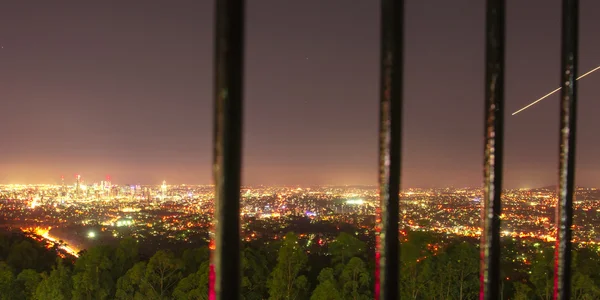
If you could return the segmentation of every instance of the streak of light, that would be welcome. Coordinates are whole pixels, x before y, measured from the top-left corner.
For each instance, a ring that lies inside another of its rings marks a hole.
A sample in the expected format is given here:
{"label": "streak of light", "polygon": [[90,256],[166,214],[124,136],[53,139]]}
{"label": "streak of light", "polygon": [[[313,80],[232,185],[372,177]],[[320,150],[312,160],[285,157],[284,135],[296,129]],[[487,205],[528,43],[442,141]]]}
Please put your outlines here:
{"label": "streak of light", "polygon": [[[513,113],[512,114],[513,116],[532,106],[559,91],[563,88],[561,87],[560,87],[556,89],[547,94],[531,103],[528,105],[520,109]],[[597,66],[597,67],[576,78],[576,80],[579,80],[584,77],[598,70],[600,70],[600,66]]]}
{"label": "streak of light", "polygon": [[[44,228],[37,227],[35,228],[21,228],[22,231],[28,233],[34,233],[51,242],[55,244],[60,244],[60,242],[57,238],[50,235],[49,232],[51,228],[52,227]],[[79,250],[71,246],[70,246],[62,244],[58,247],[75,257],[79,257]]]}

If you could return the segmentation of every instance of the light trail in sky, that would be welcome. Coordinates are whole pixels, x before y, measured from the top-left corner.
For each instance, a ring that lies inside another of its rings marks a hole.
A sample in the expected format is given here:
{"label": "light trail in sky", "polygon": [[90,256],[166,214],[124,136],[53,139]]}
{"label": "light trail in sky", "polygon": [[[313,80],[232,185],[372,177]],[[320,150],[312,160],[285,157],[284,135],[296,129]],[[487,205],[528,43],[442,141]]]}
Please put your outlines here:
{"label": "light trail in sky", "polygon": [[[521,112],[530,107],[543,100],[557,92],[561,90],[563,88],[561,87],[560,87],[556,89],[547,94],[531,103],[528,105],[520,109],[513,113],[512,114],[513,116]],[[597,66],[597,67],[576,78],[576,80],[579,80],[584,77],[598,70],[600,70],[600,66]]]}

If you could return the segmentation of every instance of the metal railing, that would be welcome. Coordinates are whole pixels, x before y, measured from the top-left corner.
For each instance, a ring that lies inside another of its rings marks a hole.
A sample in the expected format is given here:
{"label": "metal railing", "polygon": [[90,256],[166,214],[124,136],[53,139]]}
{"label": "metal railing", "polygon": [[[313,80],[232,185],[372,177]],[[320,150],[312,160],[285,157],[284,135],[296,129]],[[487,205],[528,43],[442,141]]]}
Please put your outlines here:
{"label": "metal railing", "polygon": [[561,79],[560,124],[559,191],[557,209],[557,229],[558,233],[555,254],[554,295],[555,299],[569,299],[571,287],[571,247],[572,233],[575,161],[577,85],[578,41],[578,34],[579,0],[563,0],[562,17]]}
{"label": "metal railing", "polygon": [[484,192],[482,214],[483,225],[481,240],[481,260],[480,299],[495,299],[500,295],[500,225],[503,154],[504,92],[504,76],[505,64],[504,60],[505,40],[505,0],[488,0],[486,10],[485,47],[485,56],[484,141]]}
{"label": "metal railing", "polygon": [[217,0],[216,5],[215,44],[215,98],[213,170],[215,189],[215,213],[214,230],[212,234],[210,277],[209,299],[237,299],[241,293],[240,284],[240,223],[239,225],[241,173],[243,74],[244,30],[244,0]]}
{"label": "metal railing", "polygon": [[[215,112],[214,145],[215,217],[212,241],[210,299],[238,299],[240,291],[240,249],[239,208],[241,176],[243,56],[244,36],[244,0],[217,0],[216,10],[215,63]],[[399,265],[399,201],[401,166],[402,100],[403,94],[404,0],[381,0],[380,115],[379,140],[379,168],[380,206],[378,212],[378,232],[377,237],[375,299],[398,299]],[[498,299],[500,295],[500,225],[503,153],[504,101],[505,0],[487,0],[485,37],[486,61],[485,65],[484,162],[484,198],[482,211],[481,264],[480,299]],[[576,118],[576,96],[578,13],[578,0],[563,0],[562,31],[560,123],[559,202],[557,206],[557,237],[554,282],[554,299],[568,299],[570,295],[571,267],[571,232],[573,209]]]}

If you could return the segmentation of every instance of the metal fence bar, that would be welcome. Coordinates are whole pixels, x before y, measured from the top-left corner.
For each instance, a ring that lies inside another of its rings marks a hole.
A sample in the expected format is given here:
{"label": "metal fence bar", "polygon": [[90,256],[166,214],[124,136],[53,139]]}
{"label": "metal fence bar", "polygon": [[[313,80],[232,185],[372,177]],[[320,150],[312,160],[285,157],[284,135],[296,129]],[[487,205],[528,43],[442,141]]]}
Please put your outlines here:
{"label": "metal fence bar", "polygon": [[376,258],[377,262],[375,293],[375,299],[399,299],[399,202],[401,167],[401,147],[403,80],[403,44],[404,0],[381,0],[381,16],[380,115],[379,142],[379,168],[380,202],[378,221],[378,242]]}
{"label": "metal fence bar", "polygon": [[215,187],[215,209],[214,232],[211,243],[211,261],[209,295],[209,299],[238,299],[240,294],[240,227],[239,223],[241,172],[243,68],[244,24],[244,0],[217,0],[216,5],[215,62],[215,80],[214,143],[213,172]]}
{"label": "metal fence bar", "polygon": [[561,79],[560,126],[559,193],[557,208],[557,237],[555,255],[554,299],[569,299],[571,288],[571,250],[574,188],[575,172],[576,118],[577,98],[576,82],[578,57],[578,18],[579,0],[563,0],[562,24]]}
{"label": "metal fence bar", "polygon": [[505,47],[505,0],[488,0],[486,10],[486,35],[485,39],[486,55],[485,95],[484,172],[484,199],[482,215],[483,225],[481,240],[481,256],[480,299],[499,299],[500,291],[500,229],[501,201],[503,162],[504,93]]}

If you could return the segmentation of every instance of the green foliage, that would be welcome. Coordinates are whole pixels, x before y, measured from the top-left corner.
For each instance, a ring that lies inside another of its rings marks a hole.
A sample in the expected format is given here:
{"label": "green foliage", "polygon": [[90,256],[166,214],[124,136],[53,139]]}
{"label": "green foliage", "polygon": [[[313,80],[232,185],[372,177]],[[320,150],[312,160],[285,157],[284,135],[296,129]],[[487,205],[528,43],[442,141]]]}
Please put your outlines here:
{"label": "green foliage", "polygon": [[532,290],[527,284],[521,282],[517,282],[515,283],[514,284],[515,290],[514,299],[517,300],[527,300],[532,298],[531,294]]}
{"label": "green foliage", "polygon": [[[148,260],[140,261],[138,244],[133,239],[124,239],[117,247],[99,246],[84,251],[74,264],[53,254],[56,263],[38,263],[54,251],[42,248],[35,242],[18,235],[0,236],[0,295],[0,299],[68,300],[73,299],[127,299],[134,300],[157,299],[208,299],[209,271],[209,248],[188,249],[179,257],[168,251],[158,251]],[[373,279],[372,260],[365,255],[366,245],[351,235],[341,234],[328,250],[330,255],[314,254],[309,255],[295,234],[289,232],[281,242],[243,248],[241,255],[242,274],[240,298],[246,300],[271,299],[303,299],[320,300],[373,299]],[[477,299],[479,285],[479,250],[477,241],[461,238],[440,241],[434,235],[422,232],[410,232],[407,238],[402,240],[400,257],[401,269],[399,288],[402,299]],[[503,242],[501,299],[551,299],[552,295],[554,252],[552,246],[524,248],[522,242],[515,243],[510,240]],[[572,277],[572,300],[600,299],[600,254],[593,248],[573,249]],[[317,284],[313,290],[309,290],[309,278]],[[524,261],[525,257],[531,258],[531,250],[536,252],[533,261]],[[320,273],[309,273],[309,265]]]}
{"label": "green foliage", "polygon": [[160,250],[147,262],[138,262],[130,269],[117,281],[115,297],[118,299],[169,299],[172,291],[179,282],[180,284],[182,266],[181,261],[174,257],[173,253]]}
{"label": "green foliage", "polygon": [[13,293],[14,286],[15,282],[15,278],[13,273],[10,267],[4,262],[0,262],[0,299],[3,300],[13,299],[14,294]]}
{"label": "green foliage", "polygon": [[180,280],[173,292],[173,298],[180,300],[208,300],[209,271],[209,267],[210,263],[208,261],[204,261],[197,271]]}
{"label": "green foliage", "polygon": [[183,252],[182,259],[184,268],[183,271],[183,275],[186,276],[192,273],[195,273],[203,263],[209,260],[209,250],[206,246],[202,248],[187,249]]}
{"label": "green foliage", "polygon": [[181,261],[175,258],[172,252],[160,250],[155,253],[155,254],[149,261],[146,267],[144,285],[146,288],[148,296],[153,299],[164,299],[168,297],[173,289],[181,278],[181,270],[183,269]]}
{"label": "green foliage", "polygon": [[0,234],[0,261],[4,261],[16,274],[18,274],[25,269],[32,269],[38,271],[38,272],[50,270],[56,256],[54,249],[46,249],[42,244],[35,240],[29,239],[20,232],[12,232],[9,234]]}
{"label": "green foliage", "polygon": [[138,262],[130,269],[125,273],[125,275],[118,279],[117,283],[116,292],[116,298],[125,300],[126,299],[139,299],[141,300],[147,298],[144,292],[146,267],[146,262]]}
{"label": "green foliage", "polygon": [[461,242],[450,245],[447,250],[454,267],[449,270],[450,275],[455,283],[454,289],[456,298],[461,299],[472,299],[477,297],[479,288],[479,258],[480,253],[473,243]]}
{"label": "green foliage", "polygon": [[473,299],[477,297],[479,282],[479,253],[476,244],[463,241],[458,241],[451,243],[442,249],[435,250],[431,245],[436,243],[431,235],[421,232],[410,232],[407,241],[402,243],[400,256],[401,266],[400,276],[401,280],[399,287],[402,299]]}
{"label": "green foliage", "polygon": [[334,270],[331,268],[323,268],[319,274],[318,279],[319,283],[313,292],[311,296],[310,300],[339,300],[343,299],[338,289],[334,275]]}
{"label": "green foliage", "polygon": [[422,297],[425,290],[429,277],[432,276],[431,267],[431,260],[425,258],[431,257],[431,254],[428,250],[427,245],[430,239],[430,235],[426,235],[421,232],[411,232],[409,235],[408,242],[403,243],[401,247],[400,256],[401,270],[400,275],[401,281],[399,286],[400,290],[401,299],[418,299]]}
{"label": "green foliage", "polygon": [[[572,279],[571,298],[584,300],[593,299],[600,299],[600,287],[594,282],[594,278],[597,278],[598,269],[594,269],[589,266],[590,265],[598,267],[598,260],[599,256],[597,254],[593,254],[588,251],[580,251],[573,253],[572,272]],[[589,259],[594,257],[597,259]]]}
{"label": "green foliage", "polygon": [[242,295],[244,300],[257,300],[264,299],[264,297],[267,293],[267,281],[269,277],[269,272],[268,261],[264,253],[259,249],[245,248],[242,253],[242,265],[243,269],[242,282]]}
{"label": "green foliage", "polygon": [[71,273],[68,267],[63,264],[61,260],[58,260],[56,267],[51,271],[49,275],[42,273],[42,280],[37,287],[35,294],[36,300],[67,300],[72,298],[72,293],[73,287]]}
{"label": "green foliage", "polygon": [[362,256],[366,251],[366,244],[348,233],[342,232],[338,236],[329,246],[329,252],[332,256],[332,264],[335,266],[339,264],[342,266],[350,259],[357,256]]}
{"label": "green foliage", "polygon": [[298,238],[295,234],[290,232],[285,236],[284,241],[279,251],[277,263],[268,282],[270,299],[275,300],[288,300],[301,299],[307,291],[308,287],[308,281],[306,276],[300,274],[306,270],[308,259],[304,249],[299,245]]}
{"label": "green foliage", "polygon": [[17,243],[13,244],[7,259],[7,263],[12,266],[16,269],[31,269],[36,267],[34,264],[37,262],[39,253],[33,246],[31,242],[26,240],[24,240]]}
{"label": "green foliage", "polygon": [[112,271],[112,275],[113,281],[116,281],[122,276],[139,261],[139,246],[136,240],[132,238],[125,238],[119,242],[119,246],[115,249],[112,260],[113,264]]}
{"label": "green foliage", "polygon": [[554,271],[553,258],[554,252],[552,248],[546,248],[539,251],[531,267],[531,273],[529,280],[534,287],[535,287],[534,291],[535,296],[541,299],[547,300],[552,299],[553,285],[553,275]]}
{"label": "green foliage", "polygon": [[25,269],[16,277],[15,286],[15,292],[14,294],[16,299],[34,299],[36,290],[42,279],[41,275],[32,269]]}
{"label": "green foliage", "polygon": [[112,249],[107,246],[98,246],[92,248],[79,258],[75,265],[75,274],[73,277],[73,300],[109,299],[112,293],[114,286],[114,282],[112,278],[111,268],[113,267],[113,262],[110,258],[112,254]]}
{"label": "green foliage", "polygon": [[340,277],[340,285],[342,289],[343,298],[356,300],[369,299],[371,298],[371,288],[370,284],[371,280],[371,275],[368,271],[364,262],[359,257],[352,257],[344,268]]}

